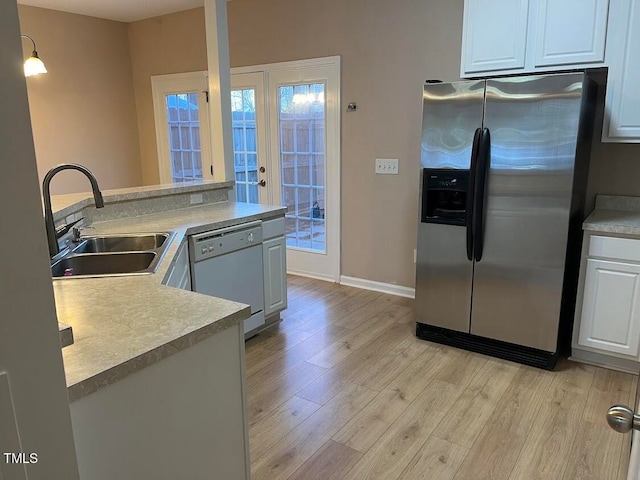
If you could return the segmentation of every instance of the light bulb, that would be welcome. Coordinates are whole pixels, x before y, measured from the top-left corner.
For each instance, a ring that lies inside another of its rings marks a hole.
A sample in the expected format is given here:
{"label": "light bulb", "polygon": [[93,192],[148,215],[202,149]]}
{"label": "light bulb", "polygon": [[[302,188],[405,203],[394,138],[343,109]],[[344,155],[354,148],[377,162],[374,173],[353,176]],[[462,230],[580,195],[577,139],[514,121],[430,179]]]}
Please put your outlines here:
{"label": "light bulb", "polygon": [[34,51],[31,57],[26,60],[24,64],[24,71],[25,77],[33,76],[44,73],[47,73],[47,69],[41,59],[38,58],[37,54],[38,53]]}

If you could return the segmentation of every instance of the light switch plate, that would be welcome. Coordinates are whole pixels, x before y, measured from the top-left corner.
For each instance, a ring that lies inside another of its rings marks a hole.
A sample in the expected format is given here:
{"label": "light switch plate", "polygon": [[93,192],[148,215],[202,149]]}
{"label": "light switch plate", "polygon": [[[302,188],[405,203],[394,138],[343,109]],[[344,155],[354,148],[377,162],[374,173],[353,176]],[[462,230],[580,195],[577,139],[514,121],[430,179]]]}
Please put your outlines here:
{"label": "light switch plate", "polygon": [[375,165],[375,174],[385,174],[398,175],[398,159],[385,159],[377,158]]}

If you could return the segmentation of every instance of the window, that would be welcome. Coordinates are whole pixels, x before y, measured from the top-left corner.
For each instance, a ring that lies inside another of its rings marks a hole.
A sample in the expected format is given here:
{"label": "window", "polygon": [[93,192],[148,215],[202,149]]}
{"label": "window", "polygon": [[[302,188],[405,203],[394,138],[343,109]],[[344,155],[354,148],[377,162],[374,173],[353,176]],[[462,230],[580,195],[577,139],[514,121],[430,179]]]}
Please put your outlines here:
{"label": "window", "polygon": [[165,95],[166,112],[169,134],[169,149],[171,157],[172,177],[173,182],[180,182],[203,178],[198,99],[197,94],[185,92]]}
{"label": "window", "polygon": [[256,111],[255,88],[247,89],[232,89],[231,94],[232,119],[234,158],[234,166],[236,186],[236,201],[241,202],[259,203],[258,186],[258,157],[256,123]]}
{"label": "window", "polygon": [[281,185],[282,203],[289,208],[285,217],[287,246],[326,252],[325,223],[325,107],[324,103],[325,85],[321,83],[282,86],[278,87],[279,115],[279,131],[281,166]]}
{"label": "window", "polygon": [[206,72],[195,72],[193,73],[153,76],[152,81],[160,179],[162,183],[188,181],[213,178],[213,171],[210,152],[210,139],[207,100],[207,81]]}

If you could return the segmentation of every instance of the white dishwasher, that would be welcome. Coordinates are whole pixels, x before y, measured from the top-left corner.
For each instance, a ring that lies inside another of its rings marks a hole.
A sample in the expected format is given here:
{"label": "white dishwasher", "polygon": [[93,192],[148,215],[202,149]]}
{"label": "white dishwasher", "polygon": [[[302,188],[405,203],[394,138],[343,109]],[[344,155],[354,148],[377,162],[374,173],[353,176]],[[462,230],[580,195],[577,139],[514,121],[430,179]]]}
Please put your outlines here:
{"label": "white dishwasher", "polygon": [[265,324],[264,311],[264,295],[261,220],[190,236],[189,241],[189,251],[191,266],[192,291],[251,305],[251,317],[243,322],[245,334]]}

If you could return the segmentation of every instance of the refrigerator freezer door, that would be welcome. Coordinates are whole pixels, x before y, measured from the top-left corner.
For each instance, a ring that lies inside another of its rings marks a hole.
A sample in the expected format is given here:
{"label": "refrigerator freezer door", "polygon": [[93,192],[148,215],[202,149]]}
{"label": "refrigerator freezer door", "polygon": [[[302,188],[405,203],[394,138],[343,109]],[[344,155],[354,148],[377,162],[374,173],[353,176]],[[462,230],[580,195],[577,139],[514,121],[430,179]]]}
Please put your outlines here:
{"label": "refrigerator freezer door", "polygon": [[487,95],[484,124],[491,136],[491,152],[484,217],[484,245],[482,259],[474,265],[471,334],[552,352],[556,351],[560,313],[579,123],[581,110],[583,74],[547,76],[523,77],[487,81]]}
{"label": "refrigerator freezer door", "polygon": [[421,158],[421,167],[435,169],[469,169],[472,145],[475,131],[482,126],[484,102],[485,80],[425,85],[423,96],[423,112]]}
{"label": "refrigerator freezer door", "polygon": [[[468,333],[469,329],[473,263],[467,259],[466,227],[433,223],[419,223],[416,267],[416,322]],[[444,84],[427,85],[424,90],[423,103],[423,128],[421,166],[425,168],[436,169],[469,170],[470,166],[472,146],[475,132],[482,125],[484,102],[484,80]]]}
{"label": "refrigerator freezer door", "polygon": [[466,258],[466,240],[464,227],[450,225],[419,223],[418,228],[417,271],[416,284],[416,322],[446,328],[452,330],[469,333],[473,263]]}

